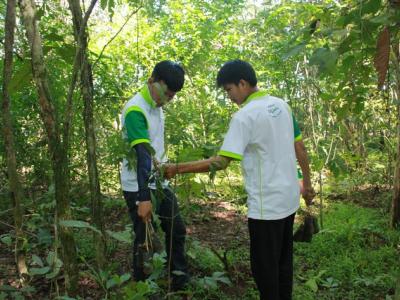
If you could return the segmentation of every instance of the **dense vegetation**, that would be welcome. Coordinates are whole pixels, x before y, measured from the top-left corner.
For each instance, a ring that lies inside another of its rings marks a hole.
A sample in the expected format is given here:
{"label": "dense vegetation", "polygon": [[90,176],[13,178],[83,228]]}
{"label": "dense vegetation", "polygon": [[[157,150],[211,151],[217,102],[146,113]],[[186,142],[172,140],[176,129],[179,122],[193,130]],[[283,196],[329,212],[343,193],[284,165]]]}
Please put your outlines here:
{"label": "dense vegetation", "polygon": [[[119,163],[126,150],[121,140],[119,114],[125,101],[143,86],[154,64],[163,59],[179,60],[187,74],[185,87],[166,109],[166,142],[170,161],[184,161],[212,156],[218,149],[232,114],[236,109],[215,85],[216,72],[225,61],[238,57],[251,63],[257,71],[260,87],[289,102],[299,122],[310,155],[314,186],[318,193],[316,209],[322,229],[310,243],[296,243],[295,248],[295,299],[400,299],[400,71],[399,38],[400,3],[396,0],[294,1],[245,1],[237,0],[159,1],[133,0],[51,1],[10,0],[0,3],[2,48],[2,137],[0,147],[0,299],[145,299],[155,292],[165,298],[178,299],[183,295],[169,293],[162,266],[166,255],[156,254],[153,260],[153,276],[146,283],[132,284],[130,278],[131,227],[119,185]],[[226,173],[182,176],[171,184],[178,194],[189,231],[188,253],[193,281],[186,294],[196,299],[257,299],[257,294],[250,275],[245,200],[239,165],[233,165]],[[12,18],[16,9],[15,31]]]}

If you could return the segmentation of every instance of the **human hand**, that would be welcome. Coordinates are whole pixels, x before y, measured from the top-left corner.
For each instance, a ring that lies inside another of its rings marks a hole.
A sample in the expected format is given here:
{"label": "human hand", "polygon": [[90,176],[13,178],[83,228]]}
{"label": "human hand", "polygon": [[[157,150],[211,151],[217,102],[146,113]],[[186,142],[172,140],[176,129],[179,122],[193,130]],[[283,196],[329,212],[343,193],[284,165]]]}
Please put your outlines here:
{"label": "human hand", "polygon": [[313,200],[316,194],[312,186],[311,185],[307,186],[304,185],[302,190],[301,192],[303,197],[305,201],[307,206],[309,206],[313,204]]}
{"label": "human hand", "polygon": [[150,200],[148,201],[143,201],[139,202],[138,207],[138,215],[143,221],[145,223],[149,222],[151,220],[152,212],[152,204]]}
{"label": "human hand", "polygon": [[175,177],[177,173],[177,168],[176,164],[163,164],[162,167],[162,171],[164,178],[169,179]]}

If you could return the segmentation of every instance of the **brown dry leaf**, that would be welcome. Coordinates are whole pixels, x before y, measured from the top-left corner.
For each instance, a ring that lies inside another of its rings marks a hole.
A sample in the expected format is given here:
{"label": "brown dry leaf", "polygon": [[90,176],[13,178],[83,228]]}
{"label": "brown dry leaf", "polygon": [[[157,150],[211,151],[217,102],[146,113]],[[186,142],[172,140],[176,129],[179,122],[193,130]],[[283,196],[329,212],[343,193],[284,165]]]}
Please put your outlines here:
{"label": "brown dry leaf", "polygon": [[381,89],[385,81],[386,76],[388,69],[389,64],[390,46],[390,33],[387,27],[386,26],[380,34],[379,34],[377,42],[377,51],[374,60],[374,65],[378,74],[378,88]]}

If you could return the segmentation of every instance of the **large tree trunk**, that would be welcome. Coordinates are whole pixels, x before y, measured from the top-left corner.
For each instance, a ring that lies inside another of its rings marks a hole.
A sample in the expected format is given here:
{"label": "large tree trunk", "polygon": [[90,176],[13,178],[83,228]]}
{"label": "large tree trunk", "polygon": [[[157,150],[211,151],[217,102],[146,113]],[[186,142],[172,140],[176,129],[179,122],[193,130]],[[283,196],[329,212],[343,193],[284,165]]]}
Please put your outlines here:
{"label": "large tree trunk", "polygon": [[22,230],[23,218],[23,211],[21,207],[21,201],[22,197],[21,192],[21,186],[17,170],[16,158],[10,108],[10,97],[8,89],[12,74],[13,54],[14,35],[16,19],[15,13],[16,7],[16,0],[8,0],[5,24],[4,60],[3,75],[3,84],[2,93],[3,97],[2,106],[3,126],[4,143],[6,152],[7,168],[10,189],[12,196],[14,211],[14,218],[16,241],[15,257],[18,271],[20,275],[27,274],[27,268],[25,258],[25,254],[23,250],[23,245],[24,235]]}
{"label": "large tree trunk", "polygon": [[59,221],[64,220],[71,219],[71,214],[68,197],[69,191],[68,183],[69,174],[68,170],[67,149],[63,149],[61,144],[59,127],[55,111],[53,105],[53,100],[50,93],[46,71],[43,58],[43,48],[37,20],[35,4],[33,0],[20,0],[19,4],[25,29],[31,52],[33,78],[38,92],[41,115],[47,135],[54,176],[56,205],[56,223],[58,230],[62,251],[62,259],[64,264],[65,274],[65,282],[67,290],[70,295],[75,295],[79,276],[77,265],[77,259],[75,243],[72,230],[63,226],[59,226]]}
{"label": "large tree trunk", "polygon": [[[92,215],[93,222],[100,231],[104,233],[103,214],[99,180],[96,155],[96,141],[94,128],[93,111],[93,83],[91,66],[88,59],[87,52],[87,36],[86,29],[87,19],[90,13],[90,7],[84,18],[80,6],[79,0],[69,0],[69,4],[73,19],[75,40],[80,54],[80,59],[79,63],[81,91],[84,102],[84,109],[83,116],[85,128],[85,132],[87,155],[87,161],[89,177],[89,182],[91,199]],[[96,260],[99,269],[103,268],[105,261],[105,253],[106,245],[104,235],[94,232],[94,238],[96,250]],[[92,0],[91,6],[92,8],[97,0]]]}

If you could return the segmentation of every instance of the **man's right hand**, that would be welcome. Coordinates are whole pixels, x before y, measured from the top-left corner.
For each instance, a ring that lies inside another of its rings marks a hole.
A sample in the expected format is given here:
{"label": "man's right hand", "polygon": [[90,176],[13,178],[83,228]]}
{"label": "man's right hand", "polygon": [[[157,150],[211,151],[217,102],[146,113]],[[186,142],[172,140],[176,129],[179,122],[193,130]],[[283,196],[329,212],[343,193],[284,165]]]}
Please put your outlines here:
{"label": "man's right hand", "polygon": [[302,195],[305,200],[307,206],[308,206],[312,205],[313,201],[314,198],[316,194],[312,186],[310,185],[305,185],[303,188]]}
{"label": "man's right hand", "polygon": [[146,223],[150,221],[152,216],[152,204],[150,200],[148,201],[143,201],[139,202],[138,207],[138,215],[141,219],[142,217],[143,222]]}

